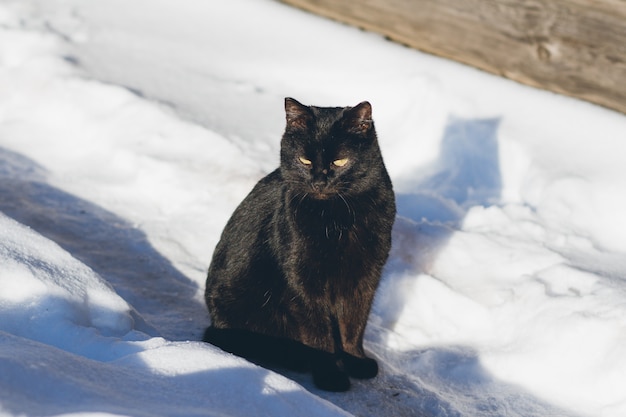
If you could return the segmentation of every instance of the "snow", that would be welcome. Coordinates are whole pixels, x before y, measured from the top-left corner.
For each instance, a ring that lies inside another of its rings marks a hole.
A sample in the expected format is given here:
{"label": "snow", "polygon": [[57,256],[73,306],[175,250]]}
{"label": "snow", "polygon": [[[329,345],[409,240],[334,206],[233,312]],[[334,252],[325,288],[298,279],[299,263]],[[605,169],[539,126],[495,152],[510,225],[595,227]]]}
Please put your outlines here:
{"label": "snow", "polygon": [[[0,416],[253,416],[573,416],[618,417],[626,415],[626,227],[621,217],[626,206],[626,117],[589,104],[529,88],[385,41],[381,37],[317,17],[269,0],[232,0],[228,2],[121,0],[4,0],[0,8]],[[204,280],[212,250],[229,215],[258,179],[277,166],[285,95],[309,104],[339,106],[371,101],[381,146],[396,190],[398,207],[393,249],[372,311],[365,346],[381,363],[381,374],[372,381],[355,381],[348,394],[317,391],[307,376],[264,369],[198,341],[209,320],[203,301]]]}

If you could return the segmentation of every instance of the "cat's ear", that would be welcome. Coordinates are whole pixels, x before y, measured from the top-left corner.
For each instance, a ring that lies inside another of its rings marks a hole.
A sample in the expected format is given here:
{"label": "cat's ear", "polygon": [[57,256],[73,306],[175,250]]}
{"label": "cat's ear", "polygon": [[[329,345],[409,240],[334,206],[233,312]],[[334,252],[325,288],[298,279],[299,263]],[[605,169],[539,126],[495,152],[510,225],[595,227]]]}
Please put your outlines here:
{"label": "cat's ear", "polygon": [[308,124],[312,117],[310,109],[293,98],[287,97],[285,100],[285,109],[286,115],[287,129],[303,130],[307,128]]}
{"label": "cat's ear", "polygon": [[346,111],[344,118],[344,128],[351,133],[359,135],[365,135],[373,128],[372,111],[371,105],[368,101],[364,101]]}

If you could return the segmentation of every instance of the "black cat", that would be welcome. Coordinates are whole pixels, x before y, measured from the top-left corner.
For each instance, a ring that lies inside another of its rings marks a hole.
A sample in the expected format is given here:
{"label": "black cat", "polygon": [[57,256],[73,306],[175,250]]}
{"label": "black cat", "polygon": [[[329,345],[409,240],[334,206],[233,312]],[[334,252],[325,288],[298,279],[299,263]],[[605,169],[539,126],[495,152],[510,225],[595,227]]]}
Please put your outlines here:
{"label": "black cat", "polygon": [[391,182],[383,162],[371,116],[371,105],[365,101],[354,107],[332,108],[305,106],[293,99],[285,98],[287,126],[281,142],[280,167],[261,180],[235,211],[225,228],[213,256],[206,283],[205,299],[213,322],[204,335],[204,340],[250,360],[312,371],[315,384],[324,390],[345,391],[350,387],[349,375],[356,378],[373,378],[379,370],[376,361],[366,356],[363,347],[363,335],[374,295],[391,246],[391,231],[395,216],[395,200]]}

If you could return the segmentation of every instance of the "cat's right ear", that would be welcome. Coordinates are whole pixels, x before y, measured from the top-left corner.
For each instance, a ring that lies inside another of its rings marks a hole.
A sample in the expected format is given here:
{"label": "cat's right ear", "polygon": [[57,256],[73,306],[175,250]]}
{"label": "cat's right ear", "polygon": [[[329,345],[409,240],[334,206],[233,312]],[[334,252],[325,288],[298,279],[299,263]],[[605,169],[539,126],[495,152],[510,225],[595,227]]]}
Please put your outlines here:
{"label": "cat's right ear", "polygon": [[312,116],[310,109],[293,98],[287,97],[285,100],[285,109],[286,115],[287,129],[302,130],[306,129],[310,120],[311,120]]}

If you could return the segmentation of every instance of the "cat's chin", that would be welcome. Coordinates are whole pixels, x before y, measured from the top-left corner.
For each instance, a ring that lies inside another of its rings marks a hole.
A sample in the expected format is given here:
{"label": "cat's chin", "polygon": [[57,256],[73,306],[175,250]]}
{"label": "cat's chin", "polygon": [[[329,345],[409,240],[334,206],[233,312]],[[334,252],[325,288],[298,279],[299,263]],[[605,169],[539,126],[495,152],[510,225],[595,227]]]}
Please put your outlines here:
{"label": "cat's chin", "polygon": [[312,192],[308,194],[310,198],[311,198],[315,200],[324,201],[332,199],[338,195],[334,193]]}

